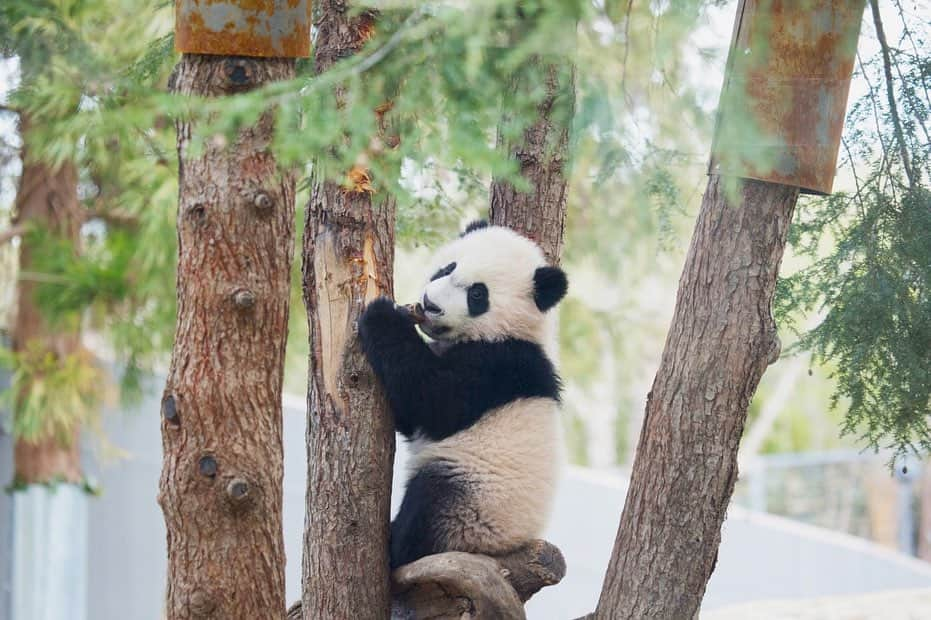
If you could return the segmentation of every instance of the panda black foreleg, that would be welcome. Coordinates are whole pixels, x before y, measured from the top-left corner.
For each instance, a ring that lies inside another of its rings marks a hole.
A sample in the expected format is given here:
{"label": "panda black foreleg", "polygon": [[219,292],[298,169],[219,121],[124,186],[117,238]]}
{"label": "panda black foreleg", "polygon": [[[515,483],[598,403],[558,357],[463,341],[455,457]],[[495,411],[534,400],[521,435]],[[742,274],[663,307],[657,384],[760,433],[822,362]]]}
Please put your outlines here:
{"label": "panda black foreleg", "polygon": [[450,526],[449,515],[456,514],[457,506],[461,506],[467,496],[468,490],[463,480],[455,475],[449,462],[434,461],[424,465],[409,481],[398,513],[391,525],[390,564],[392,569],[429,555],[442,552],[450,549],[452,531]]}
{"label": "panda black foreleg", "polygon": [[379,298],[369,304],[359,321],[359,336],[366,357],[386,391],[398,431],[409,437],[420,427],[424,416],[435,410],[433,403],[436,386],[433,378],[439,360],[416,331],[412,317],[407,313],[398,309],[392,301],[386,298]]}

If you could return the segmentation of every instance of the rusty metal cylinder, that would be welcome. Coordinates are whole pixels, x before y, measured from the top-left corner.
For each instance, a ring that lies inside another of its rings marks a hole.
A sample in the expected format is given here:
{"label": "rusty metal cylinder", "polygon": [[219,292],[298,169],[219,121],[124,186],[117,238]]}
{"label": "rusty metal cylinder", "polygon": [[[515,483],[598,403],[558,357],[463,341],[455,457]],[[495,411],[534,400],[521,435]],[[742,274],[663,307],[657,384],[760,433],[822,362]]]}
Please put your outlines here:
{"label": "rusty metal cylinder", "polygon": [[717,118],[709,173],[749,178],[799,187],[803,193],[826,194],[832,190],[861,21],[866,0],[740,0]]}
{"label": "rusty metal cylinder", "polygon": [[308,57],[310,52],[311,12],[311,0],[175,0],[175,47],[177,51],[188,53],[261,57],[297,58]]}

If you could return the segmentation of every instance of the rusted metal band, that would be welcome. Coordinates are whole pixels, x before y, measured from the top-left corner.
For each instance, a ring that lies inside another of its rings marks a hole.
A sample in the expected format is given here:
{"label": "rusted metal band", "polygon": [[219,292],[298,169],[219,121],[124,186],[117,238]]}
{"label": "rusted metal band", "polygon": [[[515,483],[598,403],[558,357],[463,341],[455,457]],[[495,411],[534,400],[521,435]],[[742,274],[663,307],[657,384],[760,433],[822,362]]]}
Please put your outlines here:
{"label": "rusted metal band", "polygon": [[311,0],[175,0],[175,49],[181,52],[220,55],[291,58],[309,57],[310,51],[311,11]]}
{"label": "rusted metal band", "polygon": [[742,0],[739,7],[718,114],[709,173],[739,176],[799,187],[803,193],[829,194],[832,188],[860,26],[865,0]]}

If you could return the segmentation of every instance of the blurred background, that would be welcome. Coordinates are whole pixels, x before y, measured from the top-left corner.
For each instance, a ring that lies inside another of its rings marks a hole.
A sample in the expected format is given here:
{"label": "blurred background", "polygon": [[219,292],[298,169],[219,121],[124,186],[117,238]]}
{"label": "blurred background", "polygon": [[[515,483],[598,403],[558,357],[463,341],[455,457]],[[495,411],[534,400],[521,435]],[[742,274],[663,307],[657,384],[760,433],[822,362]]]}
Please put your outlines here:
{"label": "blurred background", "polygon": [[[174,56],[171,5],[117,0],[9,1],[0,12],[0,331],[13,330],[17,282],[32,281],[49,329],[66,330],[82,343],[70,358],[53,363],[12,354],[6,338],[0,379],[6,389],[0,431],[0,482],[10,486],[0,497],[0,619],[25,620],[30,609],[46,608],[44,619],[161,618],[165,580],[165,528],[155,499],[161,462],[158,406],[174,328],[175,223],[177,188],[173,119],[183,108],[165,91]],[[885,65],[870,10],[864,15],[834,196],[801,198],[774,309],[783,345],[782,358],[768,369],[752,402],[740,452],[740,476],[724,528],[722,547],[702,610],[707,618],[931,617],[931,473],[925,461],[931,379],[931,305],[925,285],[931,278],[931,201],[926,190],[902,192],[903,164],[892,143],[891,88],[920,188],[927,188],[931,99],[931,3],[915,0],[879,2],[893,64]],[[572,618],[593,610],[614,539],[645,406],[674,306],[677,282],[704,187],[713,126],[736,9],[736,2],[671,0],[631,2],[562,2],[579,24],[574,42],[529,36],[523,54],[565,45],[577,59],[577,88],[564,265],[572,286],[560,313],[560,368],[566,384],[564,427],[569,466],[547,537],[563,550],[570,567],[565,581],[538,594],[528,605],[529,618]],[[412,302],[423,283],[424,256],[487,208],[489,180],[502,164],[493,149],[499,90],[479,57],[493,36],[481,24],[508,2],[477,2],[474,7],[436,3],[441,36],[402,43],[371,78],[352,81],[353,93],[371,102],[408,71],[413,84],[395,105],[416,112],[400,156],[396,299]],[[298,264],[295,269],[285,386],[285,531],[289,601],[299,598],[306,460],[304,437],[308,343]],[[13,231],[24,144],[39,160],[74,165],[84,218],[70,245],[39,229]],[[13,444],[49,425],[64,435],[80,431],[81,477],[77,484],[23,485],[13,478]],[[341,126],[311,88],[275,101],[286,111],[305,110],[305,121],[276,144],[283,157],[302,167],[340,131],[350,137],[342,157],[351,162],[369,129]],[[245,97],[225,110],[212,109],[217,136],[256,116],[261,99]],[[390,37],[411,7],[387,2],[384,37]],[[18,385],[42,385],[41,394],[13,417]],[[20,265],[22,243],[35,248],[27,270]],[[405,454],[399,446],[395,501]],[[25,142],[20,117],[34,119]],[[306,64],[298,67],[308,84],[313,70]],[[303,182],[297,208],[308,200]]]}

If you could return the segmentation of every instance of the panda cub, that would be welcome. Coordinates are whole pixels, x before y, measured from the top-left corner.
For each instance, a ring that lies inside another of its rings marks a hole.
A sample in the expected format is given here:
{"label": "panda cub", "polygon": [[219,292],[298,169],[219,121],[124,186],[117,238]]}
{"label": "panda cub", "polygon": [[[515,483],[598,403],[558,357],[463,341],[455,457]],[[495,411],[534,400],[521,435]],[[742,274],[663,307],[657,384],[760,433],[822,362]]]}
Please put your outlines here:
{"label": "panda cub", "polygon": [[[433,260],[434,273],[424,288],[420,317],[384,298],[371,302],[360,319],[359,334],[366,357],[385,389],[398,431],[410,441],[412,463],[403,502],[391,527],[390,561],[393,568],[442,551],[461,551],[497,555],[514,549],[542,534],[550,509],[561,461],[559,407],[561,383],[547,350],[555,346],[555,317],[545,314],[565,296],[568,284],[563,270],[547,265],[540,246],[509,229],[476,221],[460,237],[439,250]],[[434,342],[428,345],[415,330],[415,322]]]}

